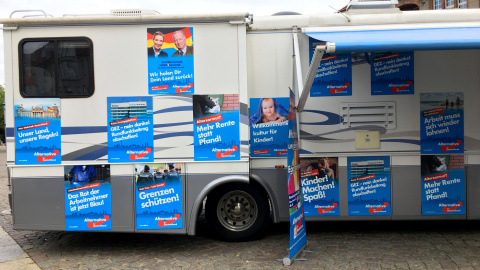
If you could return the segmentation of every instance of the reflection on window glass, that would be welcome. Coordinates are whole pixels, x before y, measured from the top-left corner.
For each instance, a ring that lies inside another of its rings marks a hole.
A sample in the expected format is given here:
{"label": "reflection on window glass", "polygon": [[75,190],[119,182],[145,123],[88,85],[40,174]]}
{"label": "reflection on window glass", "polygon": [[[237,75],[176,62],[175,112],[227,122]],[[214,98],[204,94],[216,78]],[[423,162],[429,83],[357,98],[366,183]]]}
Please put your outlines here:
{"label": "reflection on window glass", "polygon": [[434,9],[442,9],[442,0],[434,0]]}
{"label": "reflection on window glass", "polygon": [[467,7],[467,0],[459,0],[458,3],[458,8],[462,8],[466,9]]}
{"label": "reflection on window glass", "polygon": [[55,39],[29,40],[21,42],[21,56],[21,92],[23,97],[87,97],[93,95],[93,50],[91,41],[85,38],[72,38],[68,39]]}

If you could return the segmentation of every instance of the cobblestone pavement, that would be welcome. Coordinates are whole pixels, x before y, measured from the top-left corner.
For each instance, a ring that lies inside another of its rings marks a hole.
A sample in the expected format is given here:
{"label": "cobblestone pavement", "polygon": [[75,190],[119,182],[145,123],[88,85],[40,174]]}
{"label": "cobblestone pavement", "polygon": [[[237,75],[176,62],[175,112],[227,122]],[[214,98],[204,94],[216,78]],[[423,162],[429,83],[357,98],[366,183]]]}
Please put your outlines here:
{"label": "cobblestone pavement", "polygon": [[[242,243],[230,243],[218,241],[210,237],[205,222],[200,223],[197,236],[148,234],[114,233],[90,232],[68,232],[16,231],[12,229],[11,217],[8,211],[6,171],[1,167],[0,172],[0,225],[42,269],[276,269],[280,268],[295,269],[480,269],[480,222],[451,221],[431,222],[340,222],[306,223],[309,250],[314,252],[304,252],[300,257],[308,260],[295,262],[290,266],[283,266],[282,262],[277,260],[287,255],[289,224],[272,224],[269,228],[268,233],[260,240]],[[0,162],[5,163],[5,153],[0,153]]]}

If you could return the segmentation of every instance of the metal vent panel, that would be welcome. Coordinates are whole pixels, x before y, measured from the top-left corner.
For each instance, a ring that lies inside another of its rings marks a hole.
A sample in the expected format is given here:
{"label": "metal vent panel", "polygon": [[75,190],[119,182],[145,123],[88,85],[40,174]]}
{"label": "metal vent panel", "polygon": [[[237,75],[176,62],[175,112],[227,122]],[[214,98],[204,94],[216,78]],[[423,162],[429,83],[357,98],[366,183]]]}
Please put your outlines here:
{"label": "metal vent panel", "polygon": [[362,126],[371,125],[379,126],[383,127],[387,129],[396,129],[396,109],[395,102],[373,102],[371,103],[340,103],[340,111],[342,116],[344,120],[341,124],[342,129]]}

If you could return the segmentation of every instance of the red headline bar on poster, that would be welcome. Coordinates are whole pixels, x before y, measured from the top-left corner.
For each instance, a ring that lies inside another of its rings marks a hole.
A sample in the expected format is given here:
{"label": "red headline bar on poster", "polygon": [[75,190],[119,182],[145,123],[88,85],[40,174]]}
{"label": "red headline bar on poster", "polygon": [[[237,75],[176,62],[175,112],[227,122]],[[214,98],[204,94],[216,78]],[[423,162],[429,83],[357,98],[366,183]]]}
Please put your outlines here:
{"label": "red headline bar on poster", "polygon": [[218,114],[220,115],[216,115],[200,118],[196,119],[195,121],[196,125],[198,125],[210,123],[224,120],[222,114]]}
{"label": "red headline bar on poster", "polygon": [[350,179],[350,182],[354,182],[366,180],[375,178],[375,174],[371,175],[370,175],[354,178]]}
{"label": "red headline bar on poster", "polygon": [[120,124],[124,124],[132,122],[136,122],[137,121],[137,117],[133,117],[133,118],[124,119],[112,122],[110,122],[110,126],[118,125]]}
{"label": "red headline bar on poster", "polygon": [[446,172],[444,173],[438,174],[424,177],[423,180],[425,182],[439,180],[449,178],[449,176],[448,172]]}
{"label": "red headline bar on poster", "polygon": [[146,190],[153,189],[161,187],[164,187],[165,186],[165,182],[157,184],[156,184],[142,187],[137,189],[139,190],[137,191],[142,191]]}
{"label": "red headline bar on poster", "polygon": [[423,112],[423,117],[425,117],[433,115],[442,114],[444,113],[444,109],[442,108],[435,108],[437,109],[428,110]]}
{"label": "red headline bar on poster", "polygon": [[256,150],[255,149],[254,154],[265,154],[269,153],[269,150],[267,149],[263,150]]}
{"label": "red headline bar on poster", "polygon": [[301,173],[301,177],[307,177],[319,175],[319,173],[318,169],[316,169],[307,171]]}
{"label": "red headline bar on poster", "polygon": [[374,61],[379,61],[388,59],[393,58],[399,57],[399,53],[394,53],[396,54],[392,54],[384,56],[374,58]]}
{"label": "red headline bar on poster", "polygon": [[324,58],[323,56],[322,61],[326,61],[330,60],[337,59],[337,55],[333,55],[325,57]]}
{"label": "red headline bar on poster", "polygon": [[89,189],[97,187],[100,187],[100,183],[93,183],[95,184],[91,184],[79,187],[68,189],[67,188],[67,193],[74,192],[82,190]]}
{"label": "red headline bar on poster", "polygon": [[20,131],[28,129],[36,128],[45,126],[49,126],[49,122],[47,121],[48,122],[43,122],[30,125],[19,127],[18,126],[17,131]]}
{"label": "red headline bar on poster", "polygon": [[158,90],[168,90],[169,88],[169,86],[167,85],[163,85],[161,86],[157,86],[151,87],[152,92],[153,91]]}

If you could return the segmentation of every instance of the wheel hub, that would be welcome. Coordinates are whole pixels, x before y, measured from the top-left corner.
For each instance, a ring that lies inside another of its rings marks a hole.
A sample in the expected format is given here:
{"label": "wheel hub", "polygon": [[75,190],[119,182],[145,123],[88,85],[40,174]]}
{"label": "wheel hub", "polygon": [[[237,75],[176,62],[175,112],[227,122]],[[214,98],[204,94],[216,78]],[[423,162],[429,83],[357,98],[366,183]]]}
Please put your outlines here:
{"label": "wheel hub", "polygon": [[257,206],[255,201],[248,193],[238,190],[236,191],[232,191],[224,195],[220,200],[217,206],[217,215],[220,221],[224,227],[232,231],[242,231],[248,229],[255,221],[258,215]]}

